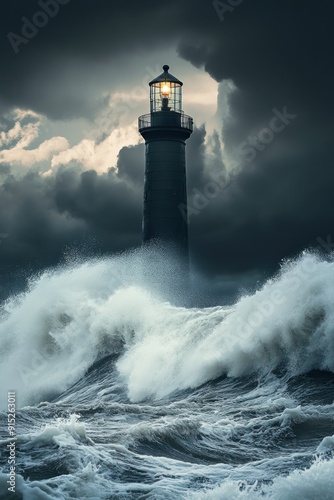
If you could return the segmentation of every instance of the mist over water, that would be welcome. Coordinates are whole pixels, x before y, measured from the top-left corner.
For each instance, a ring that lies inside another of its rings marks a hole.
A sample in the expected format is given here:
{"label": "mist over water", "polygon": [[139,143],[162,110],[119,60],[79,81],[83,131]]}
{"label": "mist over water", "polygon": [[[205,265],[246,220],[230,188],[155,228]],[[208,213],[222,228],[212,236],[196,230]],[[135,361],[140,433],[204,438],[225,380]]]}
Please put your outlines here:
{"label": "mist over water", "polygon": [[[224,306],[218,296],[216,306],[204,307],[209,284],[199,275],[187,275],[173,253],[147,248],[114,257],[72,262],[32,278],[27,291],[4,302],[1,307],[0,336],[0,375],[6,386],[1,393],[1,409],[6,416],[7,390],[16,390],[18,411],[19,483],[23,498],[269,498],[277,499],[316,498],[316,491],[322,491],[322,498],[332,498],[334,433],[334,262],[305,251],[298,259],[283,264],[280,272],[254,293],[242,296],[234,305]],[[6,477],[6,461],[1,469]],[[1,433],[7,443],[5,427]]]}

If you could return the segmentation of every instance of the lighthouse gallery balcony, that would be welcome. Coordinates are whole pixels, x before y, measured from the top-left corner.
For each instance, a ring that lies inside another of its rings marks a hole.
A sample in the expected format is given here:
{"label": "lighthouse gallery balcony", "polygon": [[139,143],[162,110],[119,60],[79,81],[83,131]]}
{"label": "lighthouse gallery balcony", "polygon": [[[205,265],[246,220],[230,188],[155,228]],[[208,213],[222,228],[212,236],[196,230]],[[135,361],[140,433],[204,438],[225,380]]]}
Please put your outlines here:
{"label": "lighthouse gallery balcony", "polygon": [[193,131],[193,118],[183,113],[169,112],[162,111],[160,112],[155,112],[143,115],[139,117],[138,122],[139,130],[140,132],[148,128],[157,127],[161,127],[166,128],[167,127],[175,128],[175,127],[187,130],[191,132]]}

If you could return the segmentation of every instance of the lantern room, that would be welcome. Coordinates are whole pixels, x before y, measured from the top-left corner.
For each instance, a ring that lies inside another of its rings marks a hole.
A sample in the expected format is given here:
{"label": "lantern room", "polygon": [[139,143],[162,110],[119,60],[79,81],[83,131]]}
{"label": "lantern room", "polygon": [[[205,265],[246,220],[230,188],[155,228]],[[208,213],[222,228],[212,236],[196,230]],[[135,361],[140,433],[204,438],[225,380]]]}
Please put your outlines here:
{"label": "lantern room", "polygon": [[151,113],[166,111],[172,111],[182,113],[182,82],[169,73],[169,66],[164,64],[163,68],[164,72],[149,83],[150,87],[150,107]]}

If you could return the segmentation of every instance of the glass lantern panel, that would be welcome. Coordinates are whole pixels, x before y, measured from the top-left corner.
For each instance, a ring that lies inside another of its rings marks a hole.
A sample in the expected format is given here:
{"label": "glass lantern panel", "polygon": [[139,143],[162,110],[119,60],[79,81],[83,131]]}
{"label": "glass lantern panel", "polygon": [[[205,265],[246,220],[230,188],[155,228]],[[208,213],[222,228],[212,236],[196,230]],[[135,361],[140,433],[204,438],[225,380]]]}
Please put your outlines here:
{"label": "glass lantern panel", "polygon": [[150,94],[151,112],[166,111],[173,111],[181,113],[182,111],[182,87],[179,83],[165,81],[152,84],[150,88]]}

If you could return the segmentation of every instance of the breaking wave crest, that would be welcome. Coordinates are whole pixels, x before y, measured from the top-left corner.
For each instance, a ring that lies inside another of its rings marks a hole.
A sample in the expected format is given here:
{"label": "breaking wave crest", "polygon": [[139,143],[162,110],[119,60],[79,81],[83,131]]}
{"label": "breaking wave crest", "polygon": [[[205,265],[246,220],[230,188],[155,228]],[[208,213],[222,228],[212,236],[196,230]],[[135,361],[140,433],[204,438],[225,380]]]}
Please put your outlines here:
{"label": "breaking wave crest", "polygon": [[[306,252],[296,260],[285,263],[277,276],[267,282],[255,293],[243,296],[232,306],[219,306],[206,308],[182,307],[171,304],[169,293],[175,286],[182,296],[182,281],[177,282],[172,273],[174,264],[172,258],[166,258],[162,267],[158,258],[137,253],[112,258],[96,260],[71,265],[45,273],[31,281],[28,291],[5,302],[2,307],[0,325],[1,378],[10,381],[11,387],[18,389],[19,406],[35,403],[60,394],[80,379],[95,362],[109,355],[117,357],[116,374],[132,402],[166,397],[175,391],[193,388],[220,376],[239,377],[251,374],[266,374],[275,370],[283,370],[292,376],[316,369],[334,371],[334,263],[323,260],[318,256]],[[201,282],[197,277],[192,283],[189,295],[200,292]]]}

